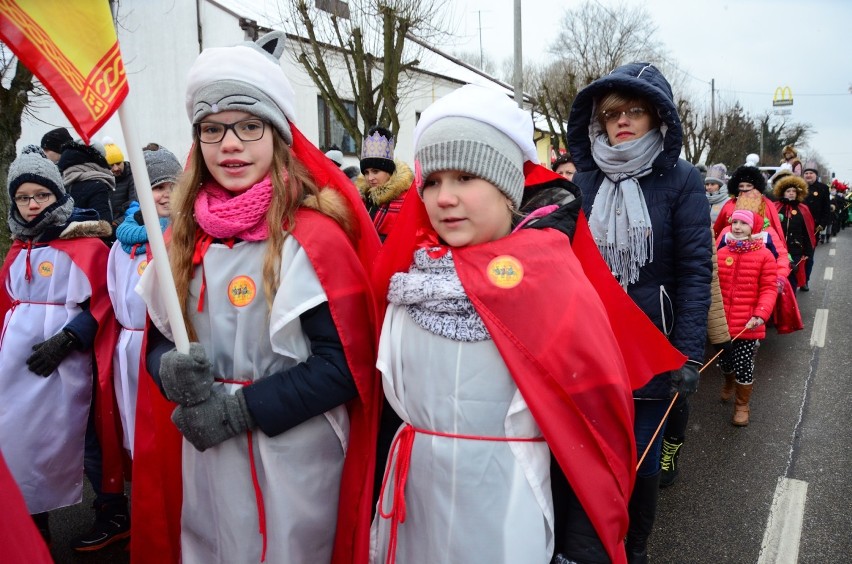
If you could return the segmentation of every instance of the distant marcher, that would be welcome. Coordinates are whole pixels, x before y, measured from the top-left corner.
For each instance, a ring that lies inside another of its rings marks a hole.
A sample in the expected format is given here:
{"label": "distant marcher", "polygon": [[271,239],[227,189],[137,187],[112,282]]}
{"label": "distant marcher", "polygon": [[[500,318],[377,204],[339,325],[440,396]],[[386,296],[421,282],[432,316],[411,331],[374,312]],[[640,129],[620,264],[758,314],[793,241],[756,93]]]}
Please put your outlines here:
{"label": "distant marcher", "polygon": [[780,164],[789,166],[791,172],[796,176],[801,177],[803,173],[803,166],[801,161],[798,157],[798,151],[791,145],[786,145],[782,150],[783,159]]}
{"label": "distant marcher", "polygon": [[66,128],[56,128],[44,134],[40,143],[42,149],[48,158],[54,163],[58,163],[62,150],[64,144],[73,141],[72,137]]}
{"label": "distant marcher", "polygon": [[112,213],[110,201],[111,195],[115,187],[115,179],[103,155],[93,146],[84,144],[79,141],[72,141],[63,145],[62,154],[58,163],[59,170],[62,174],[66,189],[74,201],[75,207],[82,209],[94,209],[98,214],[99,218],[111,224],[112,220]]}
{"label": "distant marcher", "polygon": [[711,223],[715,222],[722,208],[729,198],[727,187],[727,167],[723,164],[719,163],[708,167],[704,179],[704,183],[706,195],[710,208],[710,213]]}
{"label": "distant marcher", "polygon": [[384,241],[392,228],[401,208],[405,195],[413,180],[414,176],[409,166],[401,160],[394,159],[395,140],[391,131],[379,126],[374,126],[369,131],[362,144],[360,167],[362,175],[355,180],[355,184],[360,192],[381,240]]}
{"label": "distant marcher", "polygon": [[123,153],[110,137],[103,137],[103,143],[105,154],[105,158],[115,179],[115,188],[110,195],[111,210],[114,218],[112,222],[114,233],[116,228],[123,220],[130,203],[137,200],[135,186],[130,163],[125,161]]}
{"label": "distant marcher", "polygon": [[663,418],[672,393],[690,394],[696,390],[705,350],[706,328],[710,298],[712,242],[708,226],[708,206],[699,172],[688,162],[679,158],[682,147],[682,129],[669,83],[655,66],[645,63],[630,63],[593,82],[576,96],[568,123],[569,149],[579,170],[573,180],[582,190],[584,210],[597,246],[614,275],[636,304],[689,360],[681,369],[656,375],[648,384],[634,392],[636,450],[641,454],[651,445],[639,469],[629,508],[630,520],[626,546],[630,562],[647,562],[647,545],[655,519],[659,489],[662,434],[652,437]]}
{"label": "distant marcher", "polygon": [[343,154],[341,150],[334,144],[329,150],[325,152],[325,156],[329,158],[338,168],[342,168],[343,162]]}
{"label": "distant marcher", "polygon": [[788,278],[794,289],[806,282],[806,263],[813,260],[816,243],[814,221],[809,209],[804,200],[808,192],[808,186],[806,181],[790,172],[789,174],[774,183],[773,189],[777,198],[775,208],[779,217],[792,265],[792,270]]}
{"label": "distant marcher", "polygon": [[735,409],[732,422],[736,427],[749,425],[750,402],[753,386],[754,356],[758,341],[764,338],[766,333],[765,324],[772,314],[777,297],[776,284],[776,264],[771,252],[765,246],[765,238],[761,237],[762,218],[748,210],[736,210],[731,216],[731,231],[720,237],[717,263],[723,300],[730,333],[736,337],[730,348],[720,356],[719,365],[727,380],[734,379]]}
{"label": "distant marcher", "polygon": [[570,154],[566,152],[560,155],[552,164],[552,170],[570,181],[573,181],[573,177],[576,172],[576,167]]}

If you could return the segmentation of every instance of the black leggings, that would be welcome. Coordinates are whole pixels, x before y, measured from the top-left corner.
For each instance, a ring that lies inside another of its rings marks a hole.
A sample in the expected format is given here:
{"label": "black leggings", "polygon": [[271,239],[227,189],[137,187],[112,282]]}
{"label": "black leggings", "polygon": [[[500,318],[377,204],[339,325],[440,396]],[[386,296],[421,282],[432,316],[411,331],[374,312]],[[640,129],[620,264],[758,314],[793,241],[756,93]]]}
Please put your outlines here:
{"label": "black leggings", "polygon": [[724,373],[729,373],[734,372],[736,375],[736,382],[742,384],[753,384],[754,358],[758,340],[752,339],[739,339],[732,342],[731,348],[720,356],[719,361],[719,366]]}

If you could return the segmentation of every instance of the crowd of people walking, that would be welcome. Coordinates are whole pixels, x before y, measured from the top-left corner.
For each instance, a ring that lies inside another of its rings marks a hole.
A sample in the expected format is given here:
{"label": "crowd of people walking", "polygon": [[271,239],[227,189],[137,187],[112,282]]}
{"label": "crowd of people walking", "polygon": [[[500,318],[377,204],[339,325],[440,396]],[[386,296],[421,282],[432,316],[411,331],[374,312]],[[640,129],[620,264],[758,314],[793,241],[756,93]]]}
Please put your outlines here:
{"label": "crowd of people walking", "polygon": [[[795,293],[807,290],[819,243],[849,224],[849,202],[789,145],[779,171],[770,178],[754,166],[710,165],[704,174],[680,157],[683,133],[670,83],[651,63],[629,63],[586,86],[576,97],[568,120],[567,152],[547,167],[538,161],[531,116],[501,93],[469,84],[439,99],[421,113],[414,135],[414,166],[394,157],[395,135],[380,124],[370,128],[361,146],[359,173],[345,174],[340,149],[320,150],[299,131],[293,90],[279,63],[284,36],[273,32],[253,42],[202,51],[189,72],[186,100],[194,144],[186,165],[154,142],[143,150],[158,221],[146,226],[129,163],[113,140],[87,146],[59,128],[45,134],[40,147],[28,145],[8,170],[9,226],[15,241],[3,264],[0,412],[0,480],[21,492],[8,502],[22,560],[49,561],[40,539],[51,545],[50,511],[81,501],[84,473],[95,493],[93,526],[72,542],[75,550],[89,553],[129,537],[132,562],[486,562],[646,563],[661,489],[676,483],[693,395],[704,363],[717,352],[722,402],[734,401],[731,424],[749,426],[756,352],[770,325],[780,334],[803,328]],[[172,269],[181,315],[170,315],[156,272]],[[149,235],[167,231],[168,257],[153,257]],[[179,351],[173,338],[178,324],[186,328],[192,345]]]}

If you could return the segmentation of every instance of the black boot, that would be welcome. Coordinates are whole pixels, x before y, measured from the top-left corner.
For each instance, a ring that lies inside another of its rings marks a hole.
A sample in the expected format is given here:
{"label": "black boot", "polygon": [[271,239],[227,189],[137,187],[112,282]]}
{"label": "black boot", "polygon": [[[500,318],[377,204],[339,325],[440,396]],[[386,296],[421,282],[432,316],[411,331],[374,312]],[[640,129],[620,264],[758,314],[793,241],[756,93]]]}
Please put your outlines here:
{"label": "black boot", "polygon": [[50,548],[51,542],[51,535],[49,525],[49,513],[47,512],[30,515],[37,528],[44,540],[46,545]]}
{"label": "black boot", "polygon": [[88,532],[72,541],[71,548],[78,552],[90,552],[100,550],[109,545],[130,536],[130,516],[126,498],[120,502],[95,507],[95,523]]}
{"label": "black boot", "polygon": [[670,437],[664,437],[662,444],[661,467],[660,488],[665,488],[673,484],[679,472],[678,467],[678,459],[681,447],[682,447],[684,440]]}
{"label": "black boot", "polygon": [[625,545],[628,564],[648,564],[647,544],[652,530],[656,513],[660,476],[659,472],[652,477],[638,477],[628,505],[628,511],[630,520]]}

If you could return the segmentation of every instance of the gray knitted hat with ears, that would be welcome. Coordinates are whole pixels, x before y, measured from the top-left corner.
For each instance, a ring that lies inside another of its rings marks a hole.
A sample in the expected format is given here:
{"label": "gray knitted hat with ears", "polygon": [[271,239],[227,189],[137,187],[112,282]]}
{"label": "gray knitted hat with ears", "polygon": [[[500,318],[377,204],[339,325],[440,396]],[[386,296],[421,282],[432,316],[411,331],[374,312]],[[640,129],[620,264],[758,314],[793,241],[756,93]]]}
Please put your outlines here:
{"label": "gray knitted hat with ears", "polygon": [[9,168],[7,178],[7,185],[10,198],[14,198],[17,189],[26,182],[31,182],[43,186],[51,191],[60,201],[66,194],[62,177],[57,166],[46,155],[41,148],[35,145],[27,145],[22,151],[21,155],[12,162]]}
{"label": "gray knitted hat with ears", "polygon": [[152,188],[165,182],[176,182],[183,169],[175,155],[163,147],[160,147],[156,150],[144,150],[143,153],[150,182]]}
{"label": "gray knitted hat with ears", "polygon": [[189,71],[186,98],[186,109],[192,123],[196,124],[212,114],[230,110],[244,111],[272,124],[287,143],[292,145],[292,134],[288,122],[295,122],[295,93],[280,65],[279,59],[284,50],[286,38],[283,32],[270,32],[254,42],[247,42],[231,47],[208,48],[202,51]]}
{"label": "gray knitted hat with ears", "polygon": [[452,116],[437,120],[421,133],[415,151],[415,160],[419,163],[421,180],[417,187],[419,195],[423,196],[423,181],[434,172],[448,170],[457,170],[467,172],[488,181],[495,186],[513,202],[515,209],[520,209],[524,186],[524,176],[523,172],[524,156],[520,147],[509,137],[496,128],[484,122],[465,117]]}

